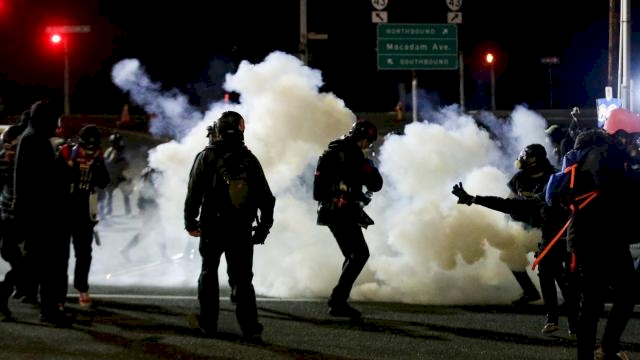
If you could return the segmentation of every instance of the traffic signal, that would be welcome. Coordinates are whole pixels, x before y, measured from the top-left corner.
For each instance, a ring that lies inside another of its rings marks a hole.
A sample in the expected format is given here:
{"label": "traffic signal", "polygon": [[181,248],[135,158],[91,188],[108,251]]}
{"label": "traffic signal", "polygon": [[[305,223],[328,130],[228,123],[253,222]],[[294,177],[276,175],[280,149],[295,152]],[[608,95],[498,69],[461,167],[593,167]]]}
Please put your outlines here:
{"label": "traffic signal", "polygon": [[59,44],[62,40],[62,39],[61,35],[57,34],[53,34],[52,36],[51,34],[50,41],[54,44]]}

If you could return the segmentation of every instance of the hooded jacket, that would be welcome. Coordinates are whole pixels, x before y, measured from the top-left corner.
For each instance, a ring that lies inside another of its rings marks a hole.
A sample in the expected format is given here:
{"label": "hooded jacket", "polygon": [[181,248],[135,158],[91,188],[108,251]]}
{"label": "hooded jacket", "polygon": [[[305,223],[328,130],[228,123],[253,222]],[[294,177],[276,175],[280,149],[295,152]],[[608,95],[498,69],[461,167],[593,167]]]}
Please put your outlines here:
{"label": "hooded jacket", "polygon": [[16,154],[14,180],[14,208],[17,225],[27,232],[41,232],[48,233],[52,229],[48,226],[41,226],[35,225],[40,223],[55,224],[54,226],[64,226],[66,210],[65,206],[68,202],[70,185],[67,167],[63,160],[59,159],[50,140],[55,134],[59,115],[52,103],[36,103],[32,108],[28,126],[18,142]]}

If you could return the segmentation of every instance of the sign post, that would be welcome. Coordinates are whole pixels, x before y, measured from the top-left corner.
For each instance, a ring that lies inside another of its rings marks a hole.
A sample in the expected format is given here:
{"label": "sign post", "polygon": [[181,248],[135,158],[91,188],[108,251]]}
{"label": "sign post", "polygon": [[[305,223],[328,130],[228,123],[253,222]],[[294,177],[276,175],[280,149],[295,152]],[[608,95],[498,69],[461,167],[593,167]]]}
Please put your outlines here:
{"label": "sign post", "polygon": [[388,0],[371,0],[371,2],[375,10],[372,11],[372,22],[375,23],[387,23],[388,21],[388,12],[384,10],[388,4]]}
{"label": "sign post", "polygon": [[[69,85],[69,74],[68,45],[67,36],[63,36],[62,38],[64,50],[64,113],[66,116],[70,116]],[[91,27],[88,25],[73,25],[71,26],[68,25],[64,26],[47,26],[44,31],[48,34],[59,34],[82,33],[87,33],[91,31]]]}
{"label": "sign post", "polygon": [[549,108],[553,110],[553,85],[552,70],[552,66],[560,63],[560,61],[559,57],[555,56],[549,56],[541,58],[541,63],[547,65],[548,67],[548,72],[549,94]]}
{"label": "sign post", "polygon": [[377,27],[377,62],[379,70],[454,70],[458,68],[458,49],[457,26],[453,24],[407,24],[379,23]]}

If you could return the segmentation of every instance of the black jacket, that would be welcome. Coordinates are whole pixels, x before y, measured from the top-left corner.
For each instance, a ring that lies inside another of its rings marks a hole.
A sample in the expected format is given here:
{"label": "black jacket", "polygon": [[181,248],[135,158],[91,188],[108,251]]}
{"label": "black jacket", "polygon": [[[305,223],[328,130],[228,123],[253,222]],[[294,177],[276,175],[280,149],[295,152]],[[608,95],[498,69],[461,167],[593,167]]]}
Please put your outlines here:
{"label": "black jacket", "polygon": [[[250,226],[259,211],[261,225],[268,230],[273,223],[275,200],[263,171],[261,164],[252,152],[240,140],[230,141],[218,139],[197,154],[191,169],[184,209],[184,218],[186,231],[191,231],[199,229],[204,233],[208,231],[214,231],[217,226],[236,224]],[[238,218],[234,218],[236,213],[231,210],[228,197],[228,187],[220,175],[218,169],[220,159],[231,152],[242,154],[250,169],[249,180],[250,196],[253,210],[251,214]]]}
{"label": "black jacket", "polygon": [[[382,189],[383,180],[378,170],[370,160],[366,159],[361,149],[353,138],[347,137],[332,141],[319,160],[314,181],[314,196],[319,203],[317,224],[322,225],[328,225],[338,220],[359,222],[362,215],[360,203],[364,199],[363,186],[370,192],[376,192]],[[338,198],[343,198],[346,204],[338,209],[336,202]]]}
{"label": "black jacket", "polygon": [[[51,232],[51,227],[66,226],[70,189],[68,166],[63,159],[57,157],[50,139],[51,134],[45,129],[41,129],[36,125],[31,124],[23,134],[19,141],[16,154],[14,180],[14,194],[15,198],[14,207],[15,218],[19,227],[25,231],[32,232],[40,232],[46,234]],[[40,226],[36,224],[48,223],[50,226]]]}
{"label": "black jacket", "polygon": [[587,137],[576,142],[575,151],[583,150],[588,151],[582,164],[578,166],[575,183],[576,194],[581,194],[593,190],[598,190],[599,194],[589,203],[575,213],[569,229],[569,244],[576,253],[579,262],[605,260],[614,261],[622,254],[628,254],[629,244],[637,241],[633,234],[637,220],[636,213],[629,209],[638,199],[638,185],[633,173],[626,166],[630,156],[604,135],[595,134],[591,137]]}
{"label": "black jacket", "polygon": [[[521,222],[530,227],[540,229],[542,233],[542,240],[539,245],[542,250],[560,231],[569,219],[569,213],[564,209],[558,206],[552,207],[547,205],[544,199],[544,191],[532,197],[524,198],[504,198],[493,196],[476,196],[474,203],[491,209],[511,215],[516,213]],[[567,248],[563,237],[563,242],[554,246],[559,251],[566,252]]]}

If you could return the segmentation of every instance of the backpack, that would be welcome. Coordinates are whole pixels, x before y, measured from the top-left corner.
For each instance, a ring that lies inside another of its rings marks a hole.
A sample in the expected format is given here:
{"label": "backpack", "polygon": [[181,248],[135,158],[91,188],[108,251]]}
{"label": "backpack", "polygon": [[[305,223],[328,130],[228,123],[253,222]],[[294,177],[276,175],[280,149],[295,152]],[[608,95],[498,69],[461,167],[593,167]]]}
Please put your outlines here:
{"label": "backpack", "polygon": [[564,208],[569,209],[573,212],[584,207],[589,202],[597,195],[597,191],[587,191],[576,186],[578,172],[583,163],[589,151],[587,150],[576,153],[568,153],[563,160],[564,164],[562,170],[551,175],[547,183],[545,190],[545,201],[550,207],[560,206]]}
{"label": "backpack", "polygon": [[332,177],[333,177],[331,153],[330,149],[327,149],[319,156],[314,174],[313,189],[313,199],[316,201],[324,201],[331,197],[333,189],[333,182]]}
{"label": "backpack", "polygon": [[[582,183],[588,179],[579,180],[578,173],[591,149],[587,149],[577,153],[571,151],[564,156],[562,170],[550,176],[545,191],[545,201],[549,207],[555,207],[560,206],[571,211],[571,215],[565,224],[555,236],[538,255],[531,266],[533,271],[541,261],[555,244],[562,236],[568,228],[572,220],[573,215],[594,199],[600,192],[596,189],[586,191],[584,187],[592,185]],[[576,264],[575,254],[572,253],[571,263],[570,267],[572,272],[575,270]]]}
{"label": "backpack", "polygon": [[250,179],[252,172],[250,158],[246,151],[236,151],[226,153],[219,158],[217,165],[216,180],[217,184],[221,178],[223,181],[223,188],[226,187],[230,208],[236,210],[245,210],[252,211],[257,208],[252,199],[256,196],[251,196],[250,186],[251,182]]}

